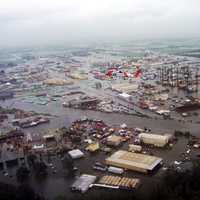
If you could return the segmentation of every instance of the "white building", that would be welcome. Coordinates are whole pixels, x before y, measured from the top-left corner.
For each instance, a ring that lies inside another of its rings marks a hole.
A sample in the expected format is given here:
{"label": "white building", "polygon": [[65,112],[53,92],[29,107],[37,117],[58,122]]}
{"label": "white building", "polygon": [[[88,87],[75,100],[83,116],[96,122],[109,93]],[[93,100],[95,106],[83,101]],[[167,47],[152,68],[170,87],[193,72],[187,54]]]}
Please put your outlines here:
{"label": "white building", "polygon": [[163,147],[169,142],[170,136],[168,135],[161,135],[153,134],[142,133],[138,135],[140,136],[139,137],[141,141],[141,142],[159,147]]}

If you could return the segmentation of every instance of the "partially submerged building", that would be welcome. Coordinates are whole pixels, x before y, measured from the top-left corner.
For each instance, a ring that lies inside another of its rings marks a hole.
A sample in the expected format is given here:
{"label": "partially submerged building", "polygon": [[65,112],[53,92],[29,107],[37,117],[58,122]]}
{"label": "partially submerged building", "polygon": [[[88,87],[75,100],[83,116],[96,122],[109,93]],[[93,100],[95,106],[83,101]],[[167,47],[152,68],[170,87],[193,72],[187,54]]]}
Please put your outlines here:
{"label": "partially submerged building", "polygon": [[112,85],[112,90],[117,91],[123,93],[128,93],[137,92],[138,90],[138,84],[126,83],[119,83],[121,84],[116,84]]}
{"label": "partially submerged building", "polygon": [[32,117],[28,117],[21,119],[16,119],[12,121],[12,124],[16,126],[18,126],[22,128],[26,128],[36,126],[40,124],[47,123],[50,121],[49,118],[41,116],[30,116]]}
{"label": "partially submerged building", "polygon": [[139,137],[142,143],[147,144],[148,144],[159,147],[163,147],[167,145],[169,141],[170,137],[170,135],[162,135],[154,134],[143,133],[139,134]]}
{"label": "partially submerged building", "polygon": [[138,153],[134,153],[121,150],[119,150],[113,154],[105,160],[107,165],[109,165],[123,168],[144,173],[148,173],[153,171],[156,167],[160,165],[162,161],[162,158],[157,157]]}
{"label": "partially submerged building", "polygon": [[[86,97],[82,99],[81,98],[79,99],[74,99],[68,102],[68,106],[71,107],[77,107],[84,108],[90,106],[95,106],[101,101],[97,98],[93,97]],[[63,106],[66,106],[64,103]]]}
{"label": "partially submerged building", "polygon": [[78,192],[84,193],[89,189],[90,185],[94,183],[96,180],[96,176],[85,174],[83,174],[79,177],[78,177],[71,187],[72,191],[80,191]]}
{"label": "partially submerged building", "polygon": [[90,152],[95,152],[99,150],[100,148],[100,146],[98,142],[94,142],[96,143],[92,143],[87,146],[86,149],[87,150]]}
{"label": "partially submerged building", "polygon": [[53,79],[48,79],[44,81],[44,84],[52,86],[57,86],[70,85],[74,84],[74,82],[70,80],[63,79],[53,78],[55,79],[51,78]]}
{"label": "partially submerged building", "polygon": [[88,78],[85,74],[77,73],[72,73],[68,76],[73,79],[83,80],[87,80]]}
{"label": "partially submerged building", "polygon": [[14,161],[17,161],[19,159],[24,158],[24,152],[22,147],[14,147],[14,145],[10,143],[4,143],[1,145],[0,152],[1,152],[0,157],[0,163],[4,163],[4,162],[6,163]]}
{"label": "partially submerged building", "polygon": [[112,135],[108,137],[107,138],[107,145],[111,146],[115,146],[115,147],[120,145],[122,142],[122,137],[120,136]]}
{"label": "partially submerged building", "polygon": [[75,149],[68,152],[68,153],[72,159],[78,159],[84,156],[84,153],[78,149]]}
{"label": "partially submerged building", "polygon": [[141,152],[142,150],[142,146],[139,145],[129,144],[129,151],[132,152]]}
{"label": "partially submerged building", "polygon": [[47,134],[49,135],[44,135],[43,137],[45,144],[45,145],[47,148],[56,147],[57,145],[57,143],[56,136],[52,134]]}
{"label": "partially submerged building", "polygon": [[126,93],[120,93],[118,96],[119,99],[127,101],[131,101],[132,100],[132,96]]}

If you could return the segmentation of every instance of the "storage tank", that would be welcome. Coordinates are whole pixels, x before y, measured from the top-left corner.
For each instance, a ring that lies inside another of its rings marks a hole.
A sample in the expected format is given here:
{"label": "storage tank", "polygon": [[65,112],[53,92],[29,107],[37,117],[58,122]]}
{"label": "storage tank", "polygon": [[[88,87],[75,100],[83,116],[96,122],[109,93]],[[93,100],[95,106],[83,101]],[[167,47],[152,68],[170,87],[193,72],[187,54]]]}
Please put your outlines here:
{"label": "storage tank", "polygon": [[110,166],[108,169],[108,173],[109,172],[117,174],[121,174],[125,171],[121,168],[115,167]]}

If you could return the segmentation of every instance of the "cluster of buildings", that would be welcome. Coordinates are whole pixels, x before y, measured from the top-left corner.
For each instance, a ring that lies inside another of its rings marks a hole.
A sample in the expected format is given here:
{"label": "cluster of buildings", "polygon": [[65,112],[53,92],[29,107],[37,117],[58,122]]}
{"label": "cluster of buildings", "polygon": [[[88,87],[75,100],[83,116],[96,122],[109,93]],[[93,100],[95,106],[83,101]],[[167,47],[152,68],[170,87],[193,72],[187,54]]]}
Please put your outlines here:
{"label": "cluster of buildings", "polygon": [[111,127],[107,125],[102,121],[96,120],[83,119],[84,120],[75,121],[65,134],[65,137],[72,141],[77,141],[79,145],[74,149],[70,150],[68,153],[73,160],[82,159],[89,156],[92,154],[97,154],[101,152],[107,152],[111,155],[106,156],[105,160],[100,160],[93,164],[93,169],[100,171],[103,173],[109,173],[121,175],[121,177],[113,176],[108,176],[102,177],[99,182],[95,173],[91,175],[89,174],[83,174],[76,180],[72,186],[72,190],[76,190],[85,193],[90,187],[100,187],[120,189],[136,189],[141,182],[141,180],[137,178],[132,178],[124,177],[125,170],[143,173],[145,174],[152,173],[160,167],[163,163],[163,159],[159,157],[144,153],[143,152],[143,148],[148,147],[164,148],[173,142],[173,137],[169,134],[163,135],[148,133],[141,129],[137,128],[128,128],[125,123],[118,127]]}
{"label": "cluster of buildings", "polygon": [[[148,133],[141,129],[137,128],[128,128],[126,124],[123,124],[119,127],[115,127],[109,126],[100,120],[83,119],[73,122],[70,127],[63,129],[64,128],[52,131],[42,136],[35,136],[32,134],[7,134],[11,136],[9,137],[2,138],[0,147],[1,157],[0,155],[1,161],[5,168],[5,163],[12,161],[17,161],[18,163],[22,160],[27,159],[27,155],[34,154],[47,155],[47,152],[56,153],[61,152],[65,150],[72,160],[89,159],[90,154],[98,154],[102,152],[106,153],[105,160],[97,160],[92,167],[94,174],[83,174],[76,180],[72,186],[72,190],[77,190],[85,193],[90,187],[100,187],[120,189],[130,189],[128,190],[136,189],[141,184],[141,180],[137,178],[131,178],[124,176],[126,170],[143,173],[145,174],[153,172],[161,166],[163,162],[162,158],[148,154],[143,153],[143,149],[147,146],[161,147],[164,148],[174,141],[171,135],[161,135]],[[97,170],[107,174],[108,173],[119,175],[121,176],[108,176],[106,175],[99,180],[95,172]],[[111,155],[107,155],[108,152]]]}
{"label": "cluster of buildings", "polygon": [[[182,120],[192,112],[200,108],[200,101],[198,97],[198,90],[188,89],[198,83],[198,73],[194,81],[194,69],[190,72],[180,67],[181,75],[189,76],[182,79],[176,71],[175,65],[190,65],[189,60],[181,57],[153,54],[135,58],[121,58],[117,60],[102,62],[102,55],[97,53],[90,53],[83,51],[61,56],[52,56],[30,57],[23,63],[0,72],[0,102],[12,98],[13,102],[19,101],[30,106],[35,103],[43,108],[48,105],[53,106],[56,100],[59,106],[67,107],[68,114],[70,115],[70,110],[77,109],[109,113],[120,113],[124,115],[137,115],[152,118]],[[150,149],[172,147],[176,140],[172,134],[157,134],[141,128],[130,128],[125,124],[110,126],[101,120],[85,119],[74,121],[70,126],[48,131],[44,135],[34,132],[23,134],[25,129],[45,123],[50,123],[50,117],[15,109],[11,112],[2,108],[0,114],[0,126],[2,127],[5,121],[14,126],[20,128],[10,133],[4,132],[0,137],[0,163],[5,167],[5,162],[25,160],[28,154],[41,155],[45,157],[50,154],[57,155],[67,154],[75,163],[84,159],[89,159],[97,155],[102,154],[90,167],[93,173],[84,173],[77,177],[71,187],[73,191],[85,192],[91,188],[98,187],[118,189],[135,190],[142,184],[142,180],[138,178],[137,173],[147,174],[155,172],[166,162],[161,156],[155,156]],[[200,142],[198,138],[193,138],[186,148],[200,148]],[[196,92],[196,97],[183,93],[178,97],[176,89],[186,91],[190,93]],[[46,160],[47,166],[51,165]],[[128,173],[132,173],[130,178]]]}

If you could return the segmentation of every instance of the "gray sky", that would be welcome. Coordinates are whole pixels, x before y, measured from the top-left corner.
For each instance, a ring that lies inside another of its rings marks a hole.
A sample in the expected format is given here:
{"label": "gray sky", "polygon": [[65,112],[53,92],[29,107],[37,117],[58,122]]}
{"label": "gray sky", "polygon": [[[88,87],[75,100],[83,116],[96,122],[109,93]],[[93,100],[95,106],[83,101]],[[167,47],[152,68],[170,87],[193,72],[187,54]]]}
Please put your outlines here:
{"label": "gray sky", "polygon": [[200,37],[200,0],[0,0],[0,46],[9,45],[27,45],[60,44],[70,42],[99,41],[109,41],[159,38]]}

